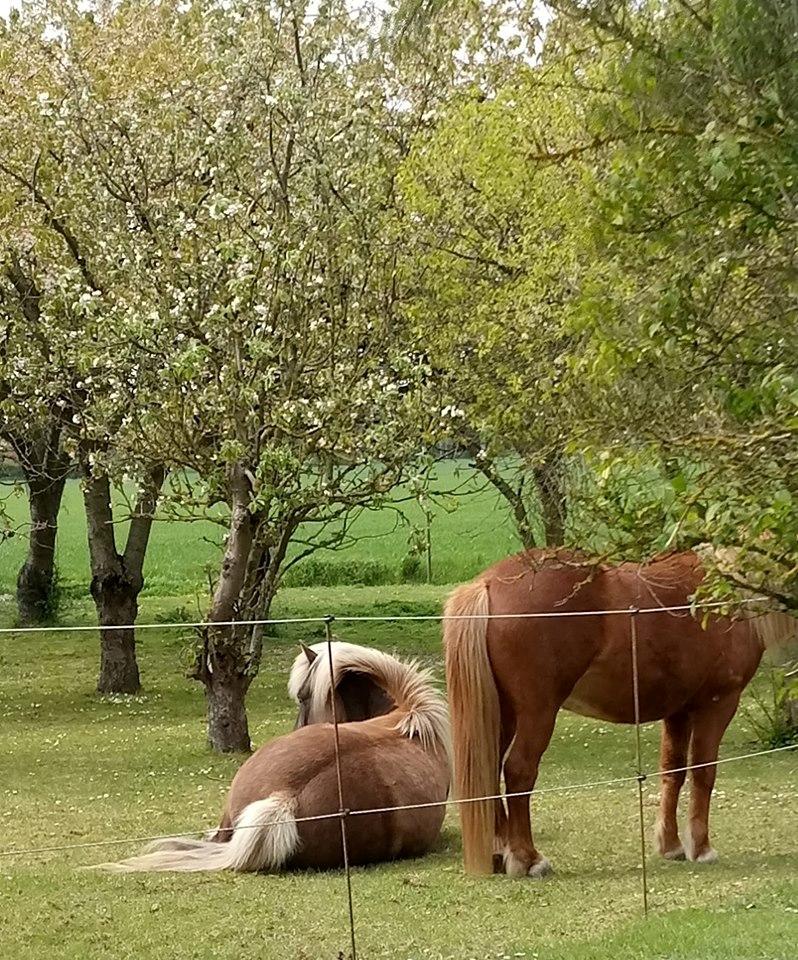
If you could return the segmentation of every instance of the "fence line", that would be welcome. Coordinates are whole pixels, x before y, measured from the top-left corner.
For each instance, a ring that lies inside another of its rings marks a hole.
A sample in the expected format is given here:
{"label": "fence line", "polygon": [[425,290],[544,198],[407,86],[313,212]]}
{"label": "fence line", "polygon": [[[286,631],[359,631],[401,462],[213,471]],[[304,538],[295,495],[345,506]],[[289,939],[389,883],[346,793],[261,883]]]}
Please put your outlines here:
{"label": "fence line", "polygon": [[335,671],[334,667],[332,627],[333,617],[326,617],[325,622],[325,631],[330,684],[330,697],[334,735],[334,756],[336,769],[341,838],[347,894],[351,953],[351,960],[357,960],[356,938],[349,855],[347,824],[347,810],[344,803],[343,780],[340,756],[339,723],[337,712]]}
{"label": "fence line", "polygon": [[639,824],[642,874],[641,879],[644,917],[648,915],[648,896],[646,858],[646,838],[644,808],[643,785],[645,778],[642,768],[642,756],[639,685],[638,654],[636,620],[637,610],[633,609],[630,614],[630,638],[634,709],[634,718],[636,745],[636,773],[639,815]]}
{"label": "fence line", "polygon": [[[389,812],[440,807],[454,807],[464,804],[518,797],[528,797],[630,783],[655,777],[760,757],[772,754],[797,750],[798,744],[791,744],[681,767],[661,769],[630,775],[533,789],[528,791],[502,793],[466,798],[450,798],[446,800],[354,810],[337,811],[310,816],[283,819],[270,824],[261,825],[255,824],[238,826],[236,830],[257,829],[291,823],[300,823],[341,818],[344,813],[347,817],[375,815]],[[148,836],[127,837],[35,848],[17,848],[0,850],[0,857],[27,856],[89,848],[151,842],[175,838],[203,835],[213,828],[196,829]]]}
{"label": "fence line", "polygon": [[[159,623],[137,623],[102,625],[87,625],[83,624],[23,627],[0,627],[0,634],[35,634],[44,633],[114,631],[123,630],[192,629],[300,624],[325,624],[329,616],[218,621],[174,621]],[[556,618],[630,615],[630,608],[624,608],[582,611],[550,611],[540,612],[474,615],[415,614],[346,616],[332,616],[333,620],[337,623],[425,621],[489,620],[494,619],[547,619]],[[749,604],[769,602],[767,597],[754,597],[732,601],[712,601],[678,605],[636,608],[634,612],[641,615],[683,612],[693,613],[698,610],[727,609]]]}

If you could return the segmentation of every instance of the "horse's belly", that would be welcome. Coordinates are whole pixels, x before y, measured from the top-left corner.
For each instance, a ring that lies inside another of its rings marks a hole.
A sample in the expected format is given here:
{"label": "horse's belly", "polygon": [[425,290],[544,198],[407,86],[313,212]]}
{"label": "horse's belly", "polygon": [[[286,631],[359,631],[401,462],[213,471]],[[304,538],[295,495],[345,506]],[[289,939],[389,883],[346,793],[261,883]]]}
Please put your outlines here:
{"label": "horse's belly", "polygon": [[[635,723],[634,690],[630,671],[617,670],[604,663],[588,671],[577,683],[563,705],[565,709],[580,715],[608,722],[619,723]],[[700,676],[695,676],[688,682],[652,682],[641,676],[639,693],[640,719],[644,722],[659,720],[676,712],[682,708],[700,684]]]}
{"label": "horse's belly", "polygon": [[618,710],[582,695],[577,695],[575,691],[563,704],[564,708],[579,715],[609,722],[628,722],[620,716]]}

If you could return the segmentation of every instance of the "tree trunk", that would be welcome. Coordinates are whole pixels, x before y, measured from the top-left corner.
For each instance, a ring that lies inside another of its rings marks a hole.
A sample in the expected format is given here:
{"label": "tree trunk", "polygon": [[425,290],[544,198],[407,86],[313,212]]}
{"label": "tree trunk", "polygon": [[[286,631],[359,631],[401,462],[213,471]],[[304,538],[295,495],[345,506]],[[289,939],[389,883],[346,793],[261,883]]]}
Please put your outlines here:
{"label": "tree trunk", "polygon": [[136,656],[135,629],[101,629],[110,626],[134,624],[138,613],[137,598],[140,588],[125,576],[112,574],[92,577],[91,590],[101,626],[100,635],[100,667],[97,688],[98,693],[117,693],[134,694],[140,691],[140,676]]}
{"label": "tree trunk", "polygon": [[509,501],[512,510],[517,532],[525,549],[530,549],[536,545],[536,542],[530,517],[521,492],[516,493]]}
{"label": "tree trunk", "polygon": [[214,590],[208,620],[221,625],[204,629],[193,676],[204,684],[207,704],[207,730],[209,745],[218,752],[249,752],[251,747],[245,708],[245,696],[250,680],[247,671],[246,647],[241,628],[231,622],[241,618],[242,593],[253,564],[252,552],[255,522],[249,508],[251,488],[243,468],[235,466],[231,480],[231,519],[220,575]]}
{"label": "tree trunk", "polygon": [[231,511],[230,524],[220,575],[215,587],[207,620],[215,624],[201,632],[201,644],[191,676],[204,684],[207,708],[207,734],[210,747],[217,752],[248,752],[251,748],[245,705],[246,692],[259,669],[264,632],[263,624],[244,625],[236,621],[259,621],[267,618],[290,540],[301,518],[297,513],[276,529],[270,527],[264,515],[250,510],[251,496],[250,482],[242,468],[235,467],[231,479]]}
{"label": "tree trunk", "polygon": [[537,545],[532,520],[529,514],[524,496],[522,481],[517,489],[502,475],[494,462],[486,458],[477,445],[468,449],[474,459],[474,465],[504,498],[511,510],[519,538],[524,548],[528,550]]}
{"label": "tree trunk", "polygon": [[[209,746],[218,753],[251,752],[251,747],[245,701],[250,684],[259,671],[265,628],[261,623],[248,626],[215,628],[205,644],[206,670],[204,679],[207,709],[207,733]],[[268,618],[277,583],[276,577],[285,552],[280,541],[275,551],[259,551],[254,543],[249,554],[261,553],[262,563],[249,565],[249,573],[244,592],[251,592],[250,602],[242,608],[243,620],[264,620]],[[223,652],[232,648],[234,652],[230,657]]]}
{"label": "tree trunk", "polygon": [[58,476],[28,476],[28,484],[31,525],[27,557],[18,575],[16,594],[20,621],[24,624],[34,624],[46,622],[54,613],[54,596],[55,552],[58,516],[66,479],[66,469]]}
{"label": "tree trunk", "polygon": [[[70,464],[61,447],[62,413],[54,404],[51,417],[37,425],[32,423],[4,435],[16,454],[28,486],[31,526],[27,558],[17,577],[17,597],[19,618],[22,623],[40,623],[51,618],[54,612],[55,549],[59,509]],[[10,249],[6,254],[3,272],[15,290],[23,316],[31,329],[36,329],[41,321],[41,292],[34,279],[25,269],[16,253]]]}
{"label": "tree trunk", "polygon": [[541,513],[547,546],[560,546],[564,543],[565,535],[566,506],[564,499],[560,493],[551,489],[547,482],[539,482],[538,486],[541,508]]}
{"label": "tree trunk", "polygon": [[541,466],[533,469],[539,497],[546,544],[548,546],[560,546],[564,544],[567,513],[562,457],[554,455]]}
{"label": "tree trunk", "polygon": [[84,496],[92,577],[91,582],[91,594],[94,601],[100,626],[100,669],[97,690],[102,693],[137,693],[140,688],[140,678],[135,650],[135,632],[133,628],[105,630],[101,628],[135,624],[137,612],[137,597],[142,585],[141,579],[129,576],[122,557],[117,553],[111,501],[111,488],[108,476],[91,476],[85,481]]}
{"label": "tree trunk", "polygon": [[241,672],[236,663],[226,658],[217,656],[205,682],[205,689],[207,709],[207,736],[210,747],[219,753],[250,752],[251,746],[245,702],[245,698],[249,685],[249,677]]}
{"label": "tree trunk", "polygon": [[498,491],[503,496],[511,510],[518,535],[525,549],[530,549],[536,546],[560,546],[564,543],[567,506],[564,490],[563,463],[560,454],[555,454],[541,465],[533,468],[532,473],[536,484],[543,531],[543,544],[535,534],[535,524],[529,510],[524,490],[524,477],[522,472],[517,488],[502,474],[496,464],[485,456],[477,444],[467,448],[474,459],[474,465]]}
{"label": "tree trunk", "polygon": [[[135,509],[131,522],[124,554],[117,552],[111,501],[111,488],[108,476],[88,477],[85,483],[84,494],[92,575],[91,590],[100,626],[100,668],[97,689],[100,693],[137,693],[140,689],[140,676],[136,656],[135,623],[138,612],[138,597],[144,584],[143,565],[159,491],[164,479],[164,471],[157,467],[150,474]],[[128,627],[124,629],[102,629],[108,627]]]}

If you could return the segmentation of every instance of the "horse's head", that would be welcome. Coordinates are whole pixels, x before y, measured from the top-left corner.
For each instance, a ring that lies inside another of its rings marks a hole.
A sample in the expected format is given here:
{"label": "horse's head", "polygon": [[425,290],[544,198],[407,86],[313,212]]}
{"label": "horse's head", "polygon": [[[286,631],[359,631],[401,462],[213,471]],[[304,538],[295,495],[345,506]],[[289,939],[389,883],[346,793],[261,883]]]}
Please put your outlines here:
{"label": "horse's head", "polygon": [[[327,643],[320,643],[311,647],[301,644],[302,651],[294,661],[289,682],[289,691],[296,701],[299,709],[295,729],[307,725],[333,721],[333,708],[330,693],[330,677]],[[339,722],[360,721],[389,713],[396,705],[383,688],[377,684],[373,677],[361,670],[351,670],[336,661],[335,715]]]}

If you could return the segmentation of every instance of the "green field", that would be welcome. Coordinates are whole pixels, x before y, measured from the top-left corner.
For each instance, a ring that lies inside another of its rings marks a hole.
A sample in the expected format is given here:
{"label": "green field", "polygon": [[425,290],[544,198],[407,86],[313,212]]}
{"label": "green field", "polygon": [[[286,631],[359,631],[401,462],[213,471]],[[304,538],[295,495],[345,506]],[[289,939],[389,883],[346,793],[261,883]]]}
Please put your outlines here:
{"label": "green field", "polygon": [[[590,958],[793,958],[798,912],[798,841],[795,828],[796,754],[778,754],[721,767],[714,809],[714,841],[722,860],[712,867],[648,859],[651,917],[641,918],[639,846],[635,784],[541,795],[533,804],[540,843],[558,873],[547,881],[466,878],[460,869],[457,821],[450,813],[437,851],[422,860],[353,871],[353,887],[361,958],[539,958],[543,960]],[[182,677],[189,638],[162,628],[140,635],[140,659],[145,692],[141,697],[99,699],[92,690],[98,648],[95,634],[0,635],[0,738],[3,851],[196,829],[214,824],[237,759],[211,755],[204,746],[202,691]],[[117,877],[80,872],[78,866],[134,852],[140,845],[133,842],[113,847],[0,857],[0,940],[3,956],[18,960],[108,958],[230,958],[330,958],[348,955],[345,890],[341,874],[162,876]],[[562,714],[538,784],[543,788],[626,775],[633,768],[633,731]],[[433,586],[285,589],[275,613],[305,615],[329,609],[368,613],[437,609],[445,589]],[[285,691],[286,672],[299,638],[314,639],[318,626],[283,627],[269,642],[261,674],[248,699],[255,743],[290,729],[293,713]],[[344,638],[420,655],[441,670],[437,623],[339,625]],[[743,710],[722,745],[726,756],[752,749],[752,732]],[[187,598],[146,598],[142,620],[162,619]],[[644,735],[645,765],[657,765],[657,729],[649,726]],[[73,601],[63,614],[71,620],[91,623],[89,604]],[[646,783],[646,821],[653,828],[658,786]],[[13,604],[0,603],[0,621],[13,622]]]}
{"label": "green field", "polygon": [[[434,504],[431,532],[434,582],[445,584],[468,579],[491,562],[518,548],[519,542],[505,504],[492,488],[486,488],[464,463],[450,462],[437,466],[436,487],[441,490],[459,489],[457,501],[445,497]],[[322,550],[289,572],[287,584],[393,583],[425,578],[423,558],[414,574],[403,574],[402,565],[408,553],[411,530],[423,526],[423,513],[415,500],[405,501],[406,492],[399,489],[396,506],[376,511],[363,511],[351,526],[354,542],[337,552]],[[218,570],[223,528],[214,523],[161,521],[154,525],[145,566],[145,596],[207,595],[208,574]],[[56,559],[62,591],[69,597],[87,596],[89,576],[85,518],[79,483],[75,480],[67,483],[60,516]],[[4,506],[19,534],[0,543],[0,593],[13,593],[17,570],[24,560],[26,545],[27,504],[21,488],[7,495]],[[117,491],[117,506],[122,504],[123,498]]]}

